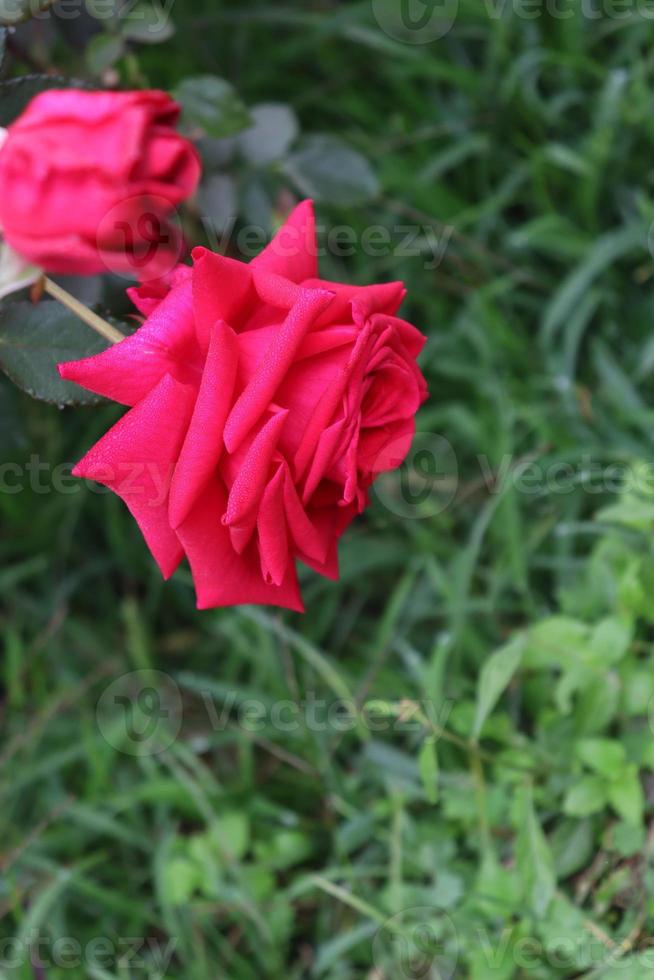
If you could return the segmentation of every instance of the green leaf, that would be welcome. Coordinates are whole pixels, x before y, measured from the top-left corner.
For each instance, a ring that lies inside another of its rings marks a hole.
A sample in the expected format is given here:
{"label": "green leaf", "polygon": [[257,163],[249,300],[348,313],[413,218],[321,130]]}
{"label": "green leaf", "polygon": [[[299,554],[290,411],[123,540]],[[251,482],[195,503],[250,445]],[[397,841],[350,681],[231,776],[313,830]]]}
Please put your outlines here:
{"label": "green leaf", "polygon": [[58,76],[30,75],[0,83],[0,126],[7,127],[24,111],[31,100],[37,95],[44,91],[56,88],[79,87],[89,87],[83,83]]}
{"label": "green leaf", "polygon": [[180,83],[175,92],[176,97],[183,107],[183,120],[187,127],[201,130],[205,134],[214,138],[224,138],[235,134],[247,127],[250,122],[250,116],[244,104],[230,83],[219,77],[207,75],[187,78]]}
{"label": "green leaf", "polygon": [[638,768],[634,763],[624,767],[622,773],[608,784],[608,797],[612,806],[625,821],[632,824],[641,824],[645,802],[643,792],[638,773]]}
{"label": "green leaf", "polygon": [[579,742],[576,747],[577,753],[582,762],[596,773],[609,779],[614,779],[622,772],[626,759],[625,749],[621,743],[603,738],[588,738]]}
{"label": "green leaf", "polygon": [[436,737],[430,736],[425,739],[418,757],[418,762],[419,770],[427,799],[432,804],[436,804],[438,799],[438,761]]}
{"label": "green leaf", "polygon": [[606,957],[607,967],[603,968],[597,975],[602,980],[623,980],[627,977],[639,980],[654,980],[654,964],[651,949],[641,953],[621,959],[613,959],[608,950]]}
{"label": "green leaf", "polygon": [[563,805],[564,812],[570,816],[585,817],[603,810],[609,800],[605,780],[596,775],[585,775],[577,783],[568,790]]}
{"label": "green leaf", "polygon": [[590,649],[594,657],[601,666],[611,666],[622,660],[629,649],[632,639],[633,629],[631,624],[616,617],[608,617],[599,622],[592,632],[590,639]]}
{"label": "green leaf", "polygon": [[257,860],[265,866],[277,870],[286,870],[304,861],[311,854],[312,848],[311,841],[306,834],[296,830],[282,830],[275,833],[267,840],[256,845],[255,852]]}
{"label": "green leaf", "polygon": [[563,818],[556,828],[551,839],[551,844],[557,877],[560,881],[566,879],[586,866],[594,853],[594,841],[592,821],[585,819],[569,819]]}
{"label": "green leaf", "polygon": [[282,158],[289,150],[299,133],[299,126],[297,118],[292,108],[284,104],[274,103],[261,103],[251,110],[253,125],[239,136],[238,144],[243,154],[249,162],[257,166],[265,167]]}
{"label": "green leaf", "polygon": [[115,64],[125,53],[125,47],[122,38],[110,33],[101,33],[93,37],[87,47],[86,54],[86,60],[90,71],[95,74],[100,75]]}
{"label": "green leaf", "polygon": [[58,303],[45,300],[35,305],[24,300],[5,304],[0,312],[0,369],[21,389],[36,399],[60,405],[76,405],[97,402],[99,398],[75,385],[60,379],[57,369],[58,362],[78,359],[98,353],[108,346],[107,342]]}
{"label": "green leaf", "polygon": [[532,627],[527,634],[527,649],[525,655],[525,666],[534,669],[541,669],[551,667],[563,667],[570,663],[572,659],[586,649],[589,635],[589,627],[580,621],[569,617],[557,615],[544,620]]}
{"label": "green leaf", "polygon": [[182,906],[188,903],[201,880],[199,871],[195,863],[183,857],[173,857],[163,866],[163,887],[168,901],[175,906]]}
{"label": "green leaf", "polygon": [[315,135],[304,140],[295,152],[288,157],[283,166],[284,171],[305,195],[340,206],[349,206],[363,203],[377,196],[380,186],[377,178],[369,162],[364,156],[338,137],[327,135]]}
{"label": "green leaf", "polygon": [[240,811],[220,813],[212,833],[223,852],[234,858],[242,858],[248,850],[250,841],[250,824],[247,814]]}
{"label": "green leaf", "polygon": [[535,812],[533,801],[533,791],[530,784],[524,789],[521,801],[521,820],[516,849],[518,867],[523,883],[524,894],[530,909],[537,918],[544,918],[556,891],[556,879],[552,854]]}
{"label": "green leaf", "polygon": [[520,635],[503,648],[492,655],[486,662],[481,671],[477,691],[477,701],[476,714],[472,734],[473,739],[478,739],[485,723],[522,662],[525,645],[524,635]]}
{"label": "green leaf", "polygon": [[127,40],[145,44],[158,44],[169,40],[175,35],[175,29],[168,10],[162,4],[159,0],[152,0],[152,2],[142,2],[135,5],[127,4],[123,9],[120,21],[120,31],[123,37]]}
{"label": "green leaf", "polygon": [[26,445],[26,437],[24,425],[24,415],[19,404],[16,389],[5,379],[0,376],[0,456],[5,460],[10,459],[10,453],[17,448]]}

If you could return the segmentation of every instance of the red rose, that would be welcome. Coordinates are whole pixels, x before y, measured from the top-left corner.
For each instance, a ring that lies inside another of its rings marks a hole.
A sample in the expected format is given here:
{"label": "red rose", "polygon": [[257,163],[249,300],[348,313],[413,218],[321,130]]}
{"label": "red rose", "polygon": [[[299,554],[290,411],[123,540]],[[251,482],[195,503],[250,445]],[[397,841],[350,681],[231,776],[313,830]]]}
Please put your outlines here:
{"label": "red rose", "polygon": [[91,275],[105,271],[124,272],[141,280],[166,275],[179,259],[183,245],[181,234],[169,220],[176,206],[195,191],[201,174],[200,160],[192,144],[175,131],[180,108],[165,92],[91,92],[72,90],[49,90],[37,96],[10,128],[0,150],[0,230],[13,250],[50,273]]}
{"label": "red rose", "polygon": [[136,299],[157,306],[135,335],[95,357],[60,365],[61,376],[132,408],[73,471],[79,476],[104,483],[123,498],[139,525],[165,577],[171,576],[185,553],[191,564],[200,608],[247,603],[268,604],[303,610],[296,573],[296,558],[330,578],[338,578],[337,542],[345,529],[367,505],[369,488],[381,470],[398,467],[408,451],[414,432],[414,416],[428,393],[416,360],[425,340],[415,327],[395,316],[406,292],[400,283],[355,288],[318,280],[313,208],[309,201],[299,207],[269,247],[249,265],[196,248],[192,272],[180,275],[165,299],[136,293]]}

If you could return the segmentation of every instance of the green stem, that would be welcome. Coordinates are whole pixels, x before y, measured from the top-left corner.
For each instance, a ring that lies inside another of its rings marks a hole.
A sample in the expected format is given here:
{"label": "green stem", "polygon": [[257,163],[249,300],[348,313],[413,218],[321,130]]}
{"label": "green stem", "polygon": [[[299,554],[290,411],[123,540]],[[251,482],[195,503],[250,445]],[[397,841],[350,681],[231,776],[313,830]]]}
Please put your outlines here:
{"label": "green stem", "polygon": [[46,276],[43,280],[45,292],[66,307],[80,319],[95,331],[111,343],[120,343],[126,336],[106,321],[96,314],[61,287]]}

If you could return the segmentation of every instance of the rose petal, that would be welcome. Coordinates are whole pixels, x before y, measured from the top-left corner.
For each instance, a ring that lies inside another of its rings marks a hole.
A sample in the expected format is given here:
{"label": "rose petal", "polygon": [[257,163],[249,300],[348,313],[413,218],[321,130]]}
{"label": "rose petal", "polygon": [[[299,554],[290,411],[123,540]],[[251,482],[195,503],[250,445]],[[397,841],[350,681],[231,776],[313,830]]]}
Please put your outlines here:
{"label": "rose petal", "polygon": [[304,611],[294,562],[289,562],[285,578],[279,586],[266,583],[262,577],[258,553],[254,544],[242,555],[236,554],[232,548],[229,531],[216,519],[216,515],[224,512],[227,503],[226,494],[218,479],[214,478],[208,484],[202,496],[187,519],[178,530],[178,535],[190,562],[196,589],[199,609],[247,604],[278,606],[300,612]]}
{"label": "rose petal", "polygon": [[193,300],[198,341],[203,349],[207,348],[211,331],[218,320],[223,320],[237,332],[241,329],[249,307],[248,301],[252,288],[252,278],[248,265],[211,252],[207,248],[199,247],[193,250]]}
{"label": "rose petal", "polygon": [[221,322],[214,327],[201,383],[189,428],[175,470],[170,493],[170,524],[176,529],[185,519],[218,464],[223,448],[223,428],[230,408],[238,363],[238,351],[236,338],[231,328]]}
{"label": "rose petal", "polygon": [[92,392],[129,406],[135,405],[152,391],[166,374],[176,375],[178,380],[187,384],[197,373],[197,384],[200,380],[199,370],[194,373],[193,364],[195,339],[192,298],[190,282],[185,282],[170,292],[139,330],[118,344],[92,357],[59,365],[59,373],[63,379],[75,382]]}
{"label": "rose petal", "polygon": [[262,575],[268,584],[281,585],[285,578],[289,560],[289,547],[284,502],[284,488],[285,472],[281,466],[275,475],[265,488],[257,516],[257,529]]}
{"label": "rose petal", "polygon": [[169,375],[162,379],[154,390],[134,408],[129,411],[88,453],[73,470],[74,475],[101,483],[121,497],[136,520],[147,543],[165,578],[170,578],[183,556],[182,547],[168,520],[168,494],[175,465],[192,411],[193,399],[192,389],[179,383]]}
{"label": "rose petal", "polygon": [[317,259],[318,255],[314,207],[312,200],[306,200],[297,206],[288,219],[265,250],[251,262],[252,268],[274,273],[299,284],[318,275]]}
{"label": "rose petal", "polygon": [[237,527],[244,524],[259,502],[268,479],[270,466],[288,415],[288,411],[281,411],[270,419],[263,427],[251,444],[239,468],[238,474],[230,490],[227,509],[222,520],[224,525]]}
{"label": "rose petal", "polygon": [[303,290],[299,299],[267,350],[262,353],[260,366],[240,396],[230,414],[225,429],[225,443],[230,453],[234,453],[244,438],[268,407],[294,360],[296,352],[305,336],[314,323],[316,318],[331,302],[332,294],[321,290]]}

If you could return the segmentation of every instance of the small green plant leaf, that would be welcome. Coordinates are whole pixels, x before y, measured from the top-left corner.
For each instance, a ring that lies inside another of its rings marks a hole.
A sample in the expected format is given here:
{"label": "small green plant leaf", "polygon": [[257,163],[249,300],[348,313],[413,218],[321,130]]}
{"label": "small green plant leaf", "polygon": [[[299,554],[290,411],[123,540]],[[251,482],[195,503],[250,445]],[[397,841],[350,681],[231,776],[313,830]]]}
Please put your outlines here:
{"label": "small green plant leaf", "polygon": [[478,739],[486,721],[515,674],[522,661],[525,645],[524,637],[520,635],[502,649],[493,654],[483,666],[478,684],[476,713],[472,733],[473,739]]}
{"label": "small green plant leaf", "polygon": [[298,120],[293,110],[287,105],[275,103],[262,103],[251,110],[253,125],[239,136],[238,143],[243,154],[250,163],[263,167],[283,158],[299,134]]}
{"label": "small green plant leaf", "polygon": [[436,804],[438,799],[438,763],[437,744],[435,736],[428,736],[423,743],[418,759],[419,769],[427,799],[432,804]]}
{"label": "small green plant leaf", "polygon": [[377,196],[379,192],[379,182],[368,160],[360,153],[338,137],[327,135],[315,135],[305,139],[283,164],[283,170],[301,192],[311,197],[341,206],[361,204]]}
{"label": "small green plant leaf", "polygon": [[207,75],[184,79],[176,89],[175,96],[183,107],[183,121],[187,128],[199,130],[208,136],[215,138],[223,138],[234,135],[247,127],[251,120],[247,109],[231,84],[225,80],[215,76]]}

